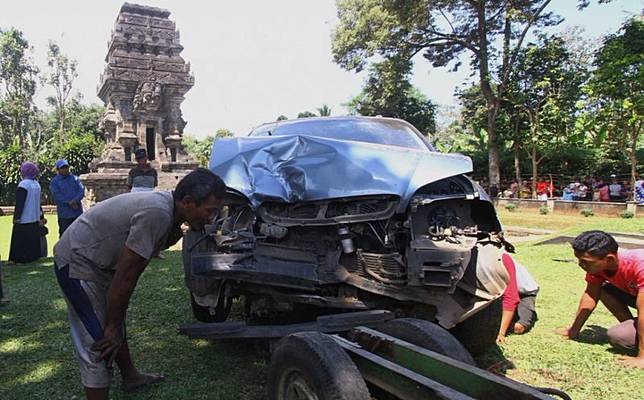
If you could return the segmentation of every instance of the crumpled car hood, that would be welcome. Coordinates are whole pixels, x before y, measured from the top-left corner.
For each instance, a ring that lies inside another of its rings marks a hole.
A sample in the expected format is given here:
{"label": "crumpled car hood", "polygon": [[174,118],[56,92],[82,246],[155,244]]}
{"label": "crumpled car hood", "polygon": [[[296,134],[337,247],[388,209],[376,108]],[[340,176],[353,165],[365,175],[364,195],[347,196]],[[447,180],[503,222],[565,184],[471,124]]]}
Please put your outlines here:
{"label": "crumpled car hood", "polygon": [[411,197],[421,186],[451,176],[472,172],[472,159],[461,155],[454,155],[360,142],[308,136],[274,136],[266,137],[224,138],[216,140],[213,146],[209,168],[223,179],[227,186],[244,194],[255,208],[266,200],[290,202],[309,201],[356,196],[389,194],[401,196],[399,211],[405,209]]}

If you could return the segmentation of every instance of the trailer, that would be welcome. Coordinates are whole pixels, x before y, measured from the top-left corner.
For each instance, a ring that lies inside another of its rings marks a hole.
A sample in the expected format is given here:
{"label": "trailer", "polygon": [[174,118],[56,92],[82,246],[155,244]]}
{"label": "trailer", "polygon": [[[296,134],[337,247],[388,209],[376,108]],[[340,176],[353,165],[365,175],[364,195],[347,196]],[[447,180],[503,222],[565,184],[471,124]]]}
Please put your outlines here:
{"label": "trailer", "polygon": [[211,340],[230,339],[265,339],[270,343],[271,358],[268,370],[268,398],[272,400],[323,400],[328,399],[365,400],[375,398],[414,400],[426,399],[541,400],[560,398],[570,400],[567,394],[557,389],[536,388],[478,368],[468,351],[447,331],[432,322],[410,318],[395,319],[395,313],[385,310],[371,310],[321,316],[311,322],[281,325],[249,325],[244,322],[192,323],[181,326],[178,331],[192,339],[202,338]]}

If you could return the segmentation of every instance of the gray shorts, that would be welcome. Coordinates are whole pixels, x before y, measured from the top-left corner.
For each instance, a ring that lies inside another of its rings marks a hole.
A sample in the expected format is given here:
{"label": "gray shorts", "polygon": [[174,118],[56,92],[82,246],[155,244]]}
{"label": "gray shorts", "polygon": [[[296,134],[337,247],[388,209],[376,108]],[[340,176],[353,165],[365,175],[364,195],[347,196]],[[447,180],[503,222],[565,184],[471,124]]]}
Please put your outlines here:
{"label": "gray shorts", "polygon": [[[637,339],[638,327],[637,318],[633,318],[620,323],[607,329],[608,342],[614,347],[627,350],[636,350],[638,346]],[[607,292],[629,307],[636,308],[636,296],[635,296],[620,289],[609,283],[604,283],[602,286],[602,290]]]}
{"label": "gray shorts", "polygon": [[69,265],[59,268],[54,264],[57,280],[63,292],[67,305],[73,345],[80,365],[80,373],[83,386],[90,388],[104,388],[110,386],[113,374],[112,369],[107,367],[107,362],[97,360],[100,353],[90,350],[93,343],[103,338],[103,330],[105,323],[107,311],[107,300],[108,288],[95,282],[69,278]]}
{"label": "gray shorts", "polygon": [[526,328],[526,331],[529,331],[534,325],[537,319],[536,306],[536,294],[534,295],[529,295],[521,296],[520,301],[517,307],[516,316],[516,322],[520,324]]}

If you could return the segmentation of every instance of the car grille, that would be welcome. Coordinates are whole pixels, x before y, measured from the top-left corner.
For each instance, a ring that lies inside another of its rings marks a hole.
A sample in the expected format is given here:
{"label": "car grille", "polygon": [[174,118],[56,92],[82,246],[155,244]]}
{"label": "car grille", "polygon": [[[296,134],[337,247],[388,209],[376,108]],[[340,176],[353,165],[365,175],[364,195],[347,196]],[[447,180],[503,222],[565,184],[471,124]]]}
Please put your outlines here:
{"label": "car grille", "polygon": [[348,257],[345,261],[345,266],[349,272],[354,273],[365,278],[374,279],[380,282],[391,284],[405,284],[407,280],[406,268],[398,253],[378,254],[380,253],[366,253],[359,249],[354,257]]}
{"label": "car grille", "polygon": [[393,214],[397,205],[398,197],[394,196],[373,196],[350,199],[343,199],[298,203],[282,203],[268,202],[261,205],[258,210],[260,217],[267,222],[288,226],[293,225],[329,225],[341,223],[352,223],[390,218]]}

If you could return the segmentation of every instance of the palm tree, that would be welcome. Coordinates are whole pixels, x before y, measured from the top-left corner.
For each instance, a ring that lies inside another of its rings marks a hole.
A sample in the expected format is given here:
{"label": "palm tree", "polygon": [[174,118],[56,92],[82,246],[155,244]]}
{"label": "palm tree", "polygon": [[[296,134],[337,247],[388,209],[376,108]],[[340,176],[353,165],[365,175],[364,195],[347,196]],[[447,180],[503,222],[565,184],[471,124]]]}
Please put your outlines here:
{"label": "palm tree", "polygon": [[317,108],[317,110],[319,114],[319,116],[323,117],[330,116],[331,114],[331,108],[330,108],[325,104],[324,104],[319,108]]}

